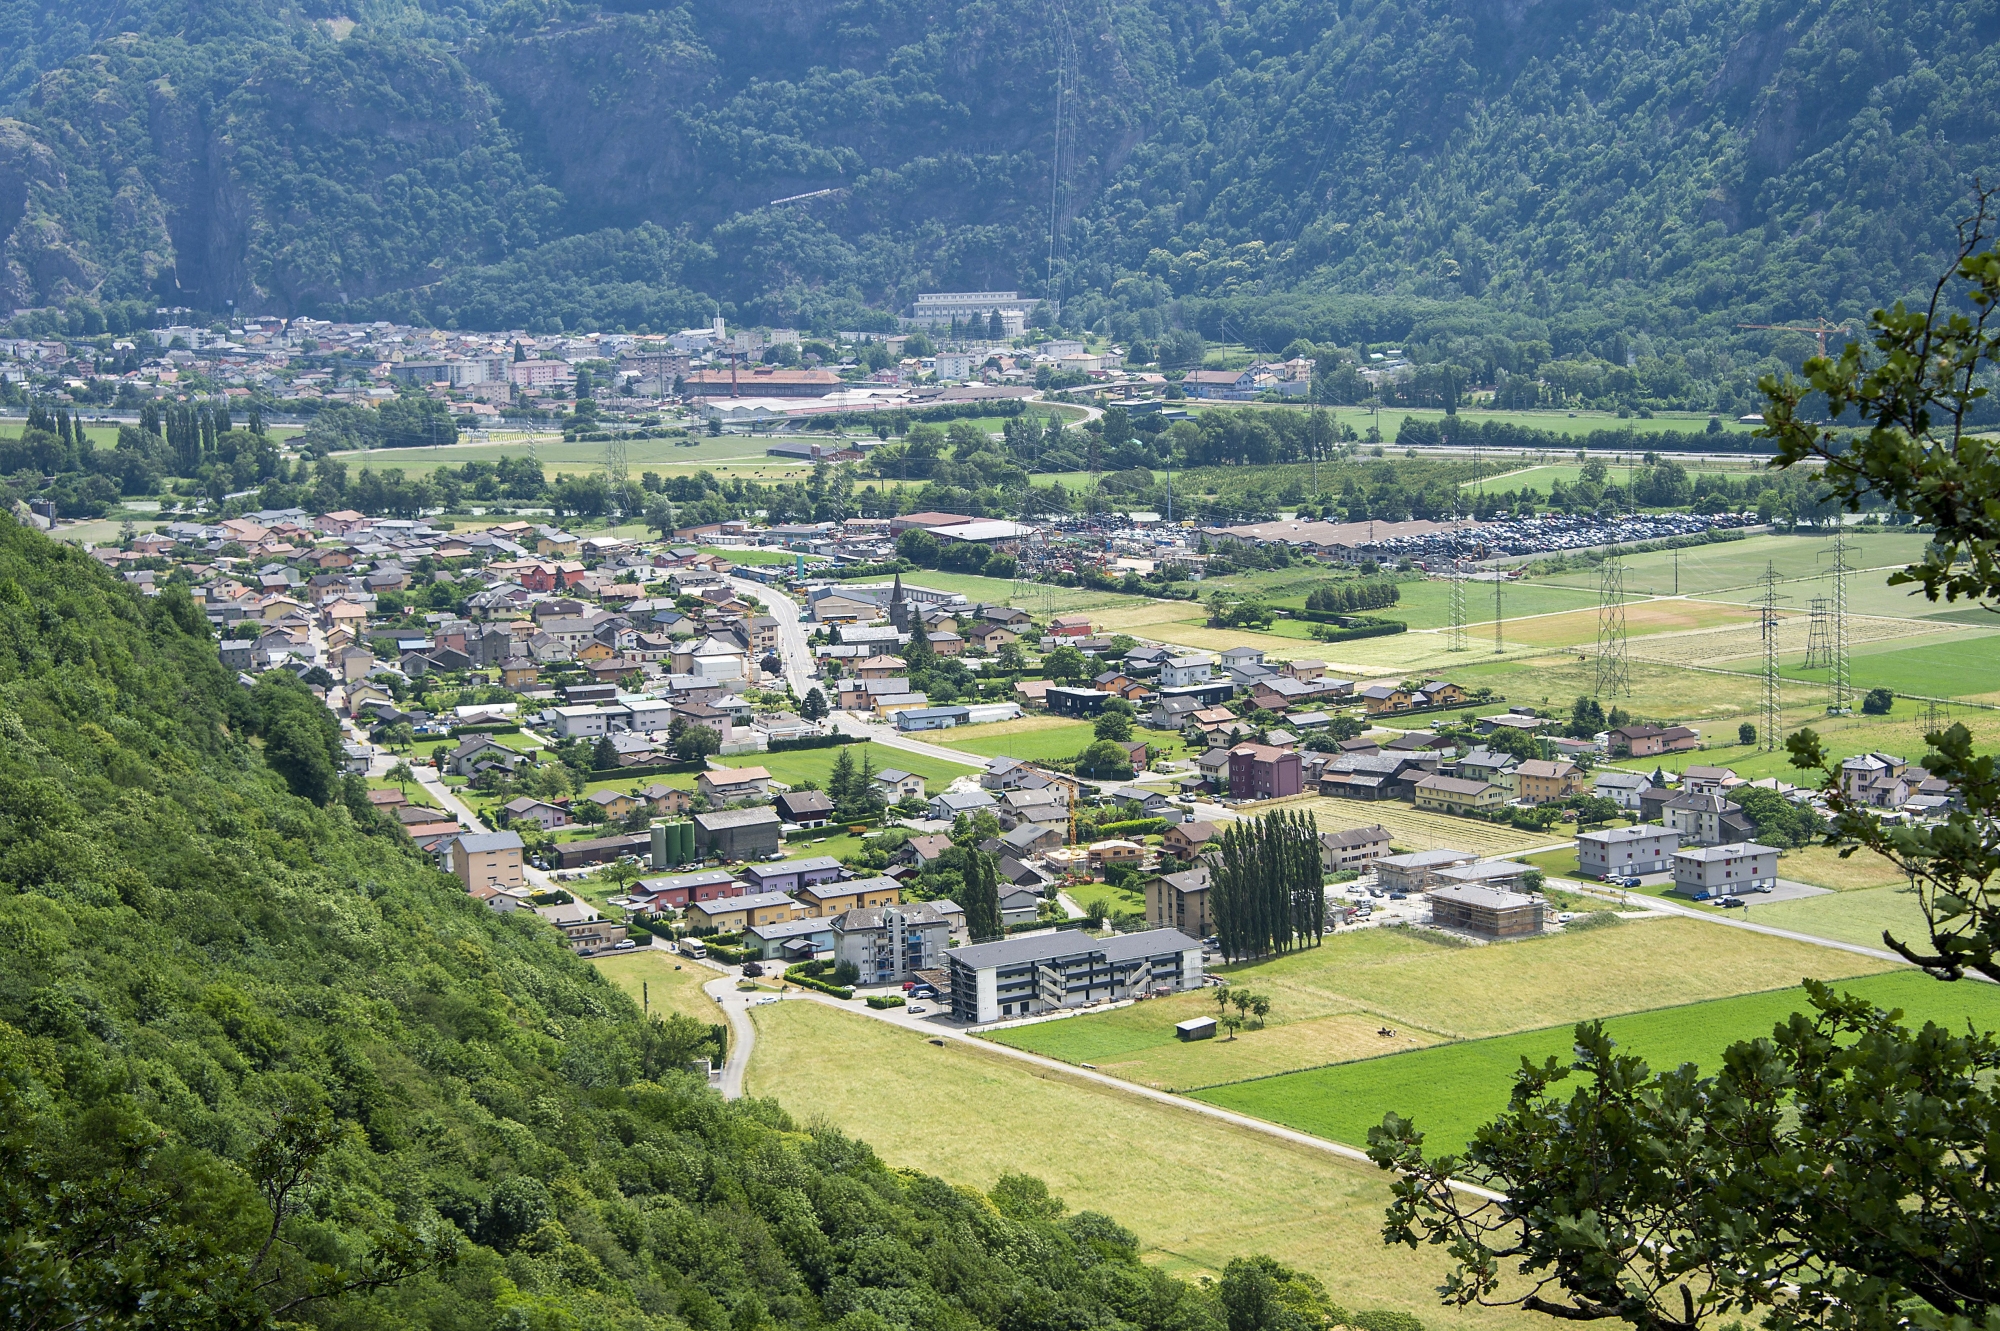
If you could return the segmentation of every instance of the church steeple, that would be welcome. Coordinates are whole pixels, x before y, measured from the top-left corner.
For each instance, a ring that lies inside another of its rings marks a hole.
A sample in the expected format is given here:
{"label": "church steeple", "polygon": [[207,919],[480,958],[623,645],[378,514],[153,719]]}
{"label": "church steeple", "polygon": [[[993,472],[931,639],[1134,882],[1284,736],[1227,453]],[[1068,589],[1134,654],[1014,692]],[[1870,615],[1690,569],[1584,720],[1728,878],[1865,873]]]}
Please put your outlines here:
{"label": "church steeple", "polygon": [[899,571],[894,578],[888,608],[889,616],[892,626],[900,632],[907,629],[910,616],[908,604],[901,585]]}

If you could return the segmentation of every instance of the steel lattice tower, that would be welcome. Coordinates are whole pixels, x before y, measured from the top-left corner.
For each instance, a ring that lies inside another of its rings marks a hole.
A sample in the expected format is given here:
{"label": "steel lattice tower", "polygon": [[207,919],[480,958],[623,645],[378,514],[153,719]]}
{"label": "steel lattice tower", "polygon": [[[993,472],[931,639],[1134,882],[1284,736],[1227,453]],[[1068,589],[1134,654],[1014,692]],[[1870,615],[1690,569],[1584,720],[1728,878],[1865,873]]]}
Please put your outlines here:
{"label": "steel lattice tower", "polygon": [[1602,698],[1616,698],[1621,692],[1630,697],[1625,614],[1623,603],[1623,568],[1621,560],[1614,556],[1604,560],[1601,569],[1595,695]]}
{"label": "steel lattice tower", "polygon": [[1773,752],[1778,748],[1781,725],[1777,638],[1777,588],[1779,580],[1773,563],[1767,562],[1767,570],[1762,579],[1764,590],[1760,618],[1763,654],[1762,727],[1760,737],[1760,749]]}
{"label": "steel lattice tower", "polygon": [[1828,714],[1846,714],[1852,706],[1847,613],[1847,576],[1850,571],[1847,564],[1844,531],[1836,529],[1834,563],[1832,570],[1832,616],[1831,673],[1829,679],[1827,708]]}
{"label": "steel lattice tower", "polygon": [[1830,602],[1826,597],[1812,598],[1809,604],[1809,639],[1804,665],[1806,669],[1824,668],[1832,666],[1832,648],[1830,636]]}
{"label": "steel lattice tower", "polygon": [[1504,573],[1496,567],[1494,587],[1494,654],[1504,653],[1503,626],[1503,601]]}
{"label": "steel lattice tower", "polygon": [[1450,579],[1448,650],[1458,652],[1467,650],[1466,631],[1466,611],[1464,595],[1464,575],[1462,567],[1455,559],[1451,568]]}

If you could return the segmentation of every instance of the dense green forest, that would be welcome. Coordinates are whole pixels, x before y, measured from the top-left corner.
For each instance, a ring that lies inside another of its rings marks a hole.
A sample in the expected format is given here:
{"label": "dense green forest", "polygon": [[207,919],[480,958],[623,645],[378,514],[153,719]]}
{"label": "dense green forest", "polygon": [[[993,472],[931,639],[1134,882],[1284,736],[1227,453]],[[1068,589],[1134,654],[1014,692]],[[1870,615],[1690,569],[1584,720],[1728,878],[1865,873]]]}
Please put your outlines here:
{"label": "dense green forest", "polygon": [[2000,169],[2000,0],[1633,0],[1613,5],[1385,0],[993,0],[949,6],[902,0],[700,6],[668,0],[467,0],[447,7],[410,0],[4,0],[0,14],[0,230],[7,234],[0,292],[17,309],[109,301],[420,319],[465,326],[673,327],[721,308],[748,322],[865,327],[925,288],[1017,288],[1059,303],[1063,324],[1153,340],[1176,325],[1277,350],[1289,343],[1496,338],[1482,358],[1503,368],[1582,355],[1720,382],[1734,359],[1798,355],[1802,342],[1733,325],[1854,314],[1920,287],[1942,267],[1974,177]]}
{"label": "dense green forest", "polygon": [[145,601],[80,554],[0,517],[0,1234],[0,1320],[11,1326],[487,1328],[1020,1328],[1302,1331],[1347,1319],[1310,1280],[1263,1261],[1234,1262],[1213,1288],[1194,1287],[1139,1265],[1135,1237],[1101,1215],[1068,1209],[1031,1179],[1005,1178],[990,1196],[884,1165],[860,1142],[794,1122],[772,1101],[726,1103],[683,1069],[717,1038],[693,1020],[650,1021],[536,921],[495,915],[437,872],[340,777],[335,723],[314,697],[278,673],[246,691],[220,668],[207,623],[179,589]]}

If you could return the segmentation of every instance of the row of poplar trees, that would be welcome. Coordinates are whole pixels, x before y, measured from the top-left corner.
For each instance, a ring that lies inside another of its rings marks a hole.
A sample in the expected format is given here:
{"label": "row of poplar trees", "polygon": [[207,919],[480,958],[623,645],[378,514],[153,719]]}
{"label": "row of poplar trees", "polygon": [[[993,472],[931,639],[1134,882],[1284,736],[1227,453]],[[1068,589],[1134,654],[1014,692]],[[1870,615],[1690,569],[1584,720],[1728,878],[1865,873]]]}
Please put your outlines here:
{"label": "row of poplar trees", "polygon": [[1260,818],[1232,823],[1206,855],[1211,878],[1209,896],[1216,935],[1222,953],[1232,960],[1281,954],[1305,945],[1318,946],[1325,920],[1324,879],[1317,828],[1312,815],[1301,811],[1277,810]]}

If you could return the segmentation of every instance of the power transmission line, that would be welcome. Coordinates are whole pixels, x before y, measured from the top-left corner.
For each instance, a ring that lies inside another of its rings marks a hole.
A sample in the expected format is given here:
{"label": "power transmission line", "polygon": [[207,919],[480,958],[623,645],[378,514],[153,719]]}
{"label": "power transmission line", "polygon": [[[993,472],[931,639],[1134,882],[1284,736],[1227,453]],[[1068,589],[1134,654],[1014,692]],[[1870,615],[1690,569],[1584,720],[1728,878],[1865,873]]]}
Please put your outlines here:
{"label": "power transmission line", "polygon": [[1626,620],[1623,602],[1624,588],[1622,561],[1614,556],[1604,560],[1601,570],[1597,648],[1596,695],[1602,698],[1616,698],[1621,691],[1629,697],[1631,692],[1627,656]]}

